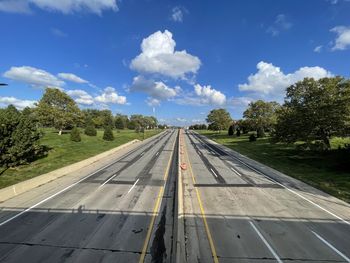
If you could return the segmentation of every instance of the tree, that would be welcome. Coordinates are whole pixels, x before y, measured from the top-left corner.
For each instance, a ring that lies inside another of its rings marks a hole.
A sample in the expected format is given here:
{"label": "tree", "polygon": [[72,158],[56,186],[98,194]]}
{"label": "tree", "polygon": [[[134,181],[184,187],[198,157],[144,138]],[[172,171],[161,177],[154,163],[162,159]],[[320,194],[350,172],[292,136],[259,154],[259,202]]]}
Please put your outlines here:
{"label": "tree", "polygon": [[36,109],[37,114],[40,121],[42,125],[50,127],[54,127],[59,130],[59,135],[61,135],[63,129],[69,129],[83,122],[83,116],[80,110],[73,99],[63,92],[58,89],[54,88],[47,88],[43,96],[39,102]]}
{"label": "tree", "polygon": [[76,127],[74,127],[71,131],[70,136],[70,140],[76,142],[80,142],[81,140],[80,132],[78,128]]}
{"label": "tree", "polygon": [[114,139],[114,137],[112,129],[110,126],[106,126],[104,130],[103,139],[104,140],[109,141],[113,141]]}
{"label": "tree", "polygon": [[211,129],[220,131],[222,130],[226,130],[232,122],[232,121],[231,117],[228,111],[224,109],[215,109],[211,110],[207,117],[206,121],[208,122]]}
{"label": "tree", "polygon": [[234,129],[233,125],[230,125],[229,129],[228,130],[228,134],[229,136],[233,136],[234,134]]}
{"label": "tree", "polygon": [[236,132],[236,136],[239,137],[241,136],[241,132],[239,128],[238,128]]}
{"label": "tree", "polygon": [[265,133],[263,132],[266,130],[270,130],[276,122],[276,116],[275,111],[281,106],[276,102],[266,102],[262,100],[257,100],[259,101],[251,102],[248,106],[248,108],[244,111],[243,115],[245,119],[249,122],[252,128],[257,131],[258,137],[264,137]]}
{"label": "tree", "polygon": [[277,111],[277,121],[273,138],[277,141],[282,141],[290,143],[300,140],[310,143],[315,140],[321,140],[328,150],[330,147],[330,138],[333,136],[344,136],[350,133],[350,80],[346,80],[341,77],[335,77],[333,78],[324,78],[317,81],[311,78],[306,78],[302,81],[296,83],[287,88],[287,93],[284,105],[281,109]]}
{"label": "tree", "polygon": [[17,110],[14,106],[10,105],[5,109],[0,109],[0,159],[0,166],[6,168],[27,163],[33,160],[44,153],[44,147],[39,144],[39,140],[42,136],[42,134],[37,128],[37,120],[30,115],[28,109],[23,113]]}
{"label": "tree", "polygon": [[84,133],[89,136],[95,136],[97,135],[97,131],[96,130],[93,122],[91,118],[89,118],[88,120],[87,118],[86,125],[84,132]]}
{"label": "tree", "polygon": [[117,114],[115,117],[115,127],[118,129],[125,129],[127,127],[128,121],[129,121],[127,116],[125,115]]}

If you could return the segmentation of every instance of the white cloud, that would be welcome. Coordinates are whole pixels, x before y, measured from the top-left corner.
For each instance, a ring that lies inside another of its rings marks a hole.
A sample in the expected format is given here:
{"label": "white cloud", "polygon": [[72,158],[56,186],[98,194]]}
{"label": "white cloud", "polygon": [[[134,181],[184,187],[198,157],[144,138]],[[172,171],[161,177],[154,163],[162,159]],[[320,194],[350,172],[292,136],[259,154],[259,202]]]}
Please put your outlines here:
{"label": "white cloud", "polygon": [[182,22],[183,20],[183,16],[184,16],[182,8],[178,6],[177,6],[172,9],[171,20],[175,22]]}
{"label": "white cloud", "polygon": [[233,97],[235,98],[230,98],[229,102],[228,100],[228,105],[235,107],[246,107],[253,101],[255,100],[249,97]]}
{"label": "white cloud", "polygon": [[160,102],[161,104],[160,100],[150,97],[149,96],[146,100],[147,105],[153,107],[160,106]]}
{"label": "white cloud", "polygon": [[64,80],[73,82],[78,83],[89,83],[88,81],[81,78],[74,74],[70,73],[59,73],[57,76],[62,79],[64,79]]}
{"label": "white cloud", "polygon": [[336,33],[337,35],[334,46],[332,48],[333,52],[335,50],[344,50],[350,47],[350,26],[346,27],[347,26],[338,26],[333,28],[329,31]]}
{"label": "white cloud", "polygon": [[324,68],[316,66],[314,67],[303,67],[292,73],[284,74],[279,67],[277,67],[272,64],[261,61],[257,65],[258,72],[249,76],[248,79],[248,83],[238,85],[241,91],[250,91],[265,95],[269,94],[278,96],[284,93],[286,88],[294,83],[303,79],[307,77],[318,79],[325,77],[329,77],[333,75]]}
{"label": "white cloud", "polygon": [[12,13],[27,13],[25,14],[31,13],[31,11],[29,7],[28,2],[23,0],[2,0],[4,1],[0,1],[0,11]]}
{"label": "white cloud", "polygon": [[7,71],[3,74],[4,77],[17,81],[29,84],[35,86],[45,87],[48,86],[55,86],[60,87],[64,85],[65,83],[64,81],[60,80],[55,76],[44,70],[28,66],[23,66],[21,67],[12,67]]}
{"label": "white cloud", "polygon": [[165,29],[164,33],[158,31],[143,40],[141,46],[142,53],[132,60],[130,65],[131,69],[135,70],[139,72],[152,74],[156,73],[174,78],[185,78],[185,75],[189,73],[196,74],[201,64],[200,59],[197,57],[187,53],[186,50],[179,51],[175,51],[176,42],[172,39],[172,33]]}
{"label": "white cloud", "polygon": [[59,29],[55,28],[52,28],[51,31],[52,34],[57,37],[63,37],[63,38],[68,36],[68,35]]}
{"label": "white cloud", "polygon": [[0,3],[0,11],[22,13],[31,13],[30,5],[36,6],[38,8],[49,11],[60,12],[64,14],[70,14],[80,12],[87,12],[96,14],[101,15],[103,11],[107,10],[118,11],[117,0],[5,0]]}
{"label": "white cloud", "polygon": [[67,93],[70,96],[79,104],[86,105],[92,105],[94,102],[94,100],[92,96],[85,91],[83,90],[68,90]]}
{"label": "white cloud", "polygon": [[278,36],[281,31],[285,31],[290,29],[293,25],[291,22],[289,22],[285,14],[281,14],[277,15],[275,20],[273,24],[269,28],[268,26],[267,33],[273,34],[271,35],[273,36]]}
{"label": "white cloud", "polygon": [[179,122],[187,122],[187,120],[185,118],[177,117],[175,120]]}
{"label": "white cloud", "polygon": [[210,85],[204,86],[199,85],[201,84],[197,84],[193,86],[196,94],[200,99],[201,100],[201,104],[218,105],[224,105],[226,102],[226,96],[221,92],[212,88]]}
{"label": "white cloud", "polygon": [[17,108],[21,110],[25,108],[26,107],[34,107],[37,101],[31,100],[23,100],[13,97],[0,97],[0,107],[5,107],[11,104],[15,106]]}
{"label": "white cloud", "polygon": [[320,46],[317,46],[314,48],[314,52],[319,53],[322,51],[323,46],[322,45],[318,45]]}
{"label": "white cloud", "polygon": [[113,87],[107,87],[103,90],[105,91],[99,96],[95,97],[95,100],[98,102],[106,104],[108,103],[117,104],[121,104],[123,105],[127,103],[126,97],[118,95],[116,91]]}
{"label": "white cloud", "polygon": [[170,98],[174,97],[181,91],[180,87],[171,88],[169,87],[164,83],[160,81],[155,81],[151,79],[147,79],[140,75],[141,76],[138,76],[134,77],[133,82],[130,88],[131,93],[132,92],[143,92],[147,94],[153,98],[155,98],[159,100],[166,100]]}

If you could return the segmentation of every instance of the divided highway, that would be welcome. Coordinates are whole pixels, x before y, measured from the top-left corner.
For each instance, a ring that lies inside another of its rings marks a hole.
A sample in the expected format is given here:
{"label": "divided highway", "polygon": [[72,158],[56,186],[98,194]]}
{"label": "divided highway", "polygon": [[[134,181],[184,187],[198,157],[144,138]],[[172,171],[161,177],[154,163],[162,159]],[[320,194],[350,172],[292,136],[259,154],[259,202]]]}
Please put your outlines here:
{"label": "divided highway", "polygon": [[[0,204],[0,262],[191,262],[350,262],[350,205],[246,158],[191,131],[169,130],[121,151],[97,165],[85,168],[8,200]],[[179,174],[179,164],[182,169]]]}

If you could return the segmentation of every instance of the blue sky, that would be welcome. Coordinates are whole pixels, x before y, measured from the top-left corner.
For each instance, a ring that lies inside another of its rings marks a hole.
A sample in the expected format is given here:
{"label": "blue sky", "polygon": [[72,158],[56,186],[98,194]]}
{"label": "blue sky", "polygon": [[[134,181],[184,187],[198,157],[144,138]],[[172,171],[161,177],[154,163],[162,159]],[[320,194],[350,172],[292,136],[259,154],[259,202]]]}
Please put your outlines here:
{"label": "blue sky", "polygon": [[0,107],[4,107],[11,103],[20,108],[31,105],[41,97],[46,87],[58,87],[72,96],[82,108],[109,108],[114,113],[130,114],[139,113],[150,115],[156,114],[157,118],[167,123],[188,125],[192,123],[203,122],[210,109],[221,107],[228,109],[234,119],[240,118],[248,103],[258,99],[283,101],[285,87],[305,77],[319,78],[328,76],[339,75],[350,78],[350,0],[220,1],[210,1],[122,0],[67,0],[63,1],[49,0],[0,0],[0,81],[10,85],[0,88]]}

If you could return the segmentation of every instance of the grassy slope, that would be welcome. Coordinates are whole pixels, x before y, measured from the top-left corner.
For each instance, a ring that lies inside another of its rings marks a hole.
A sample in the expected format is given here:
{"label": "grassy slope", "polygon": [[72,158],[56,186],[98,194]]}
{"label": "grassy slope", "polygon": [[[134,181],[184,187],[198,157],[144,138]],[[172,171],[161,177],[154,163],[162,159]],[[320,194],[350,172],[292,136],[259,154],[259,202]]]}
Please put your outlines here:
{"label": "grassy slope", "polygon": [[[229,137],[224,132],[220,134],[209,131],[199,131],[203,134],[219,143],[229,147],[251,158],[278,170],[288,175],[303,181],[311,185],[350,203],[350,170],[340,169],[336,158],[334,152],[326,153],[303,152],[297,151],[293,145],[279,144],[270,144],[268,138],[258,139],[258,142],[249,142],[247,134],[240,137]],[[344,139],[336,138],[332,140],[332,148],[337,149],[339,144],[350,143],[350,139]]]}
{"label": "grassy slope", "polygon": [[[53,130],[47,129],[44,136],[41,140],[41,144],[45,145],[51,148],[47,157],[37,160],[28,165],[21,166],[11,169],[6,170],[0,177],[0,188],[1,188],[29,179],[79,161],[93,156],[118,146],[134,139],[138,139],[142,140],[143,134],[128,130],[123,130],[119,132],[114,131],[115,140],[110,142],[102,140],[103,131],[98,131],[97,137],[92,137],[81,134],[82,142],[74,142],[70,141],[70,134],[64,134],[60,136]],[[155,131],[156,130],[145,131],[145,138],[150,137],[162,131],[161,130]]]}

